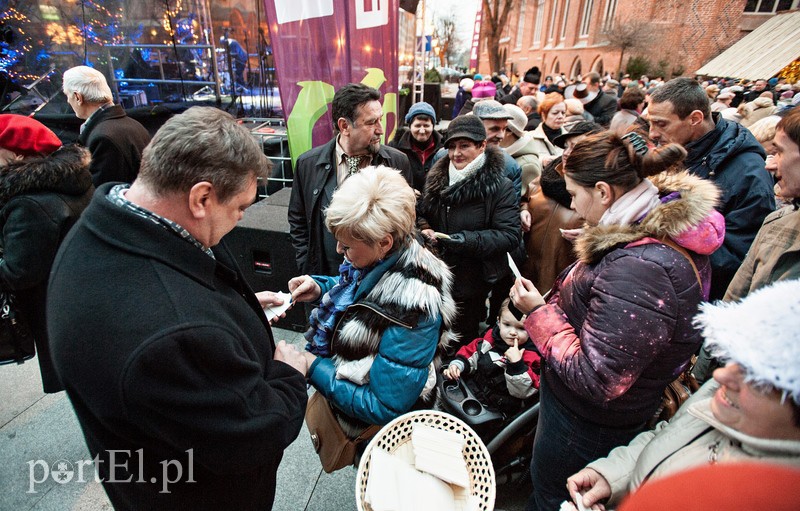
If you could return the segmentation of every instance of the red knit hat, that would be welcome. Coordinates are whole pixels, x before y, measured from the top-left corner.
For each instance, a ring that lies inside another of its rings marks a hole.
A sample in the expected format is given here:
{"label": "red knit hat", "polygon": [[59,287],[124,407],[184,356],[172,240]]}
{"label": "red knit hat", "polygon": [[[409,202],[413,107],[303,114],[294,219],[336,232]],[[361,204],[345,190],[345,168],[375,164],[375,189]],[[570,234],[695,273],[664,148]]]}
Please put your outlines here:
{"label": "red knit hat", "polygon": [[60,148],[62,144],[58,137],[48,128],[38,121],[26,116],[11,114],[0,114],[0,148],[6,149],[23,156],[48,155]]}

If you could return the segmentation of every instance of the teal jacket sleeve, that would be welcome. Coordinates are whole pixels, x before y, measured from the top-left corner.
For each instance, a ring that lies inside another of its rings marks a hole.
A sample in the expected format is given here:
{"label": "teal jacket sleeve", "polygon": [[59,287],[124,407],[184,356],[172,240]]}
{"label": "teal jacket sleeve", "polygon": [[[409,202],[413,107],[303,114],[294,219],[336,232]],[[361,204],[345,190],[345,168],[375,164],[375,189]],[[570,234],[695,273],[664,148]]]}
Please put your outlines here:
{"label": "teal jacket sleeve", "polygon": [[320,298],[332,288],[339,282],[339,276],[331,276],[313,275],[312,277],[315,281],[320,287],[321,291]]}
{"label": "teal jacket sleeve", "polygon": [[309,379],[316,389],[345,414],[371,424],[385,424],[409,410],[419,397],[427,381],[429,366],[433,360],[438,342],[441,322],[441,316],[424,318],[415,328],[409,329],[398,326],[389,326],[382,336],[378,353],[371,368],[369,382],[361,386],[347,380],[336,378],[336,369],[332,360],[317,358],[309,370]]}

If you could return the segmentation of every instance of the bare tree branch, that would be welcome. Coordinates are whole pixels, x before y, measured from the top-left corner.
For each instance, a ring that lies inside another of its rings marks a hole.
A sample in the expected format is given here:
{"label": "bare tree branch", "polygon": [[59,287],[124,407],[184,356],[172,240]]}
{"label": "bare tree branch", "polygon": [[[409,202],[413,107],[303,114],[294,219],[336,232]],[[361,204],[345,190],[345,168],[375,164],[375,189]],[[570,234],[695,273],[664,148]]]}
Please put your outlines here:
{"label": "bare tree branch", "polygon": [[451,65],[461,41],[457,34],[456,19],[455,12],[448,15],[449,16],[437,18],[433,36],[438,42],[440,50],[439,57],[441,66]]}
{"label": "bare tree branch", "polygon": [[499,71],[503,64],[500,60],[499,41],[503,31],[507,25],[509,15],[512,9],[518,8],[518,0],[482,0],[483,11],[482,22],[482,32],[487,42],[487,49],[490,61],[491,71]]}
{"label": "bare tree branch", "polygon": [[617,70],[621,75],[623,68],[623,61],[625,53],[629,50],[633,50],[646,47],[647,42],[652,39],[659,30],[653,23],[640,20],[625,21],[621,20],[616,22],[614,26],[607,31],[606,35],[610,48],[615,48],[620,50],[620,56]]}

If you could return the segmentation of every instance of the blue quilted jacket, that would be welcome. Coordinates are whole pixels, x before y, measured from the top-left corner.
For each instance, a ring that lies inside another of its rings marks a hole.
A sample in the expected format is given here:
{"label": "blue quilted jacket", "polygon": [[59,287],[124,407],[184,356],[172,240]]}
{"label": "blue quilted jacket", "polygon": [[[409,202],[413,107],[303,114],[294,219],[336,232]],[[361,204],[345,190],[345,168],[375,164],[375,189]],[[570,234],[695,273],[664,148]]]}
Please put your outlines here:
{"label": "blue quilted jacket", "polygon": [[[440,343],[447,342],[455,307],[450,295],[451,275],[446,265],[414,240],[409,246],[393,254],[368,273],[357,289],[354,303],[348,307],[339,320],[331,339],[331,358],[317,358],[309,370],[309,380],[336,408],[347,416],[369,424],[385,424],[409,410],[420,399],[429,403],[434,399],[433,391],[423,392]],[[367,383],[360,385],[345,379],[336,379],[336,368],[340,363],[364,358],[375,355]],[[314,276],[324,294],[338,282],[338,277]]]}

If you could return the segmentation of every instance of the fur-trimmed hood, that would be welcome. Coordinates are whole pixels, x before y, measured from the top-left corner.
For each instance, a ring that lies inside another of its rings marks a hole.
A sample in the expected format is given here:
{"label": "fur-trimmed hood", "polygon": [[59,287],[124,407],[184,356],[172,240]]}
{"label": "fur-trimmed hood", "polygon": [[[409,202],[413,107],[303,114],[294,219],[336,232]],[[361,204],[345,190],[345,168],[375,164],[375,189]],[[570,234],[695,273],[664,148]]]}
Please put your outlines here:
{"label": "fur-trimmed hood", "polygon": [[[681,193],[678,199],[659,204],[650,211],[640,223],[628,225],[601,225],[584,228],[583,232],[576,241],[575,250],[580,260],[588,264],[596,263],[604,256],[615,248],[649,237],[660,239],[668,237],[674,239],[689,230],[700,225],[714,212],[721,193],[713,182],[684,172],[670,175],[663,173],[649,179],[658,189],[661,196],[674,192]],[[708,253],[713,252],[718,246],[706,247]]]}
{"label": "fur-trimmed hood", "polygon": [[484,166],[471,176],[451,186],[449,184],[449,170],[450,158],[446,156],[437,161],[429,172],[422,198],[423,205],[426,209],[431,207],[433,203],[440,203],[446,205],[462,204],[477,199],[484,199],[497,193],[503,178],[505,177],[505,160],[501,149],[488,145],[485,151],[486,159]]}
{"label": "fur-trimmed hood", "polygon": [[50,192],[71,195],[83,195],[92,185],[92,178],[89,170],[90,156],[89,151],[76,145],[63,147],[50,155],[42,158],[31,158],[0,167],[0,208],[4,207],[11,199],[19,195],[43,192]]}

